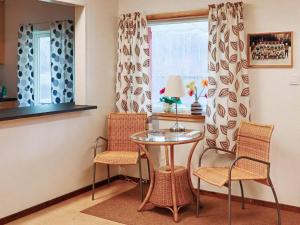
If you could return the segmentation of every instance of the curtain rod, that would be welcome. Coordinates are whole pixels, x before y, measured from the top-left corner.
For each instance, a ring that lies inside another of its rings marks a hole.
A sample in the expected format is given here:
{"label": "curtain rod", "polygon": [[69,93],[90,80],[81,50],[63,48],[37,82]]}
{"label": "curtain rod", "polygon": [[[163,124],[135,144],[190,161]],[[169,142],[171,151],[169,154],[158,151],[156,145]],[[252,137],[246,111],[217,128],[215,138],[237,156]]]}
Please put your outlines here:
{"label": "curtain rod", "polygon": [[146,17],[148,21],[165,20],[172,20],[188,18],[192,18],[207,17],[209,13],[209,10],[207,9],[201,9],[197,10],[187,11],[176,12],[172,12],[156,14],[148,15]]}

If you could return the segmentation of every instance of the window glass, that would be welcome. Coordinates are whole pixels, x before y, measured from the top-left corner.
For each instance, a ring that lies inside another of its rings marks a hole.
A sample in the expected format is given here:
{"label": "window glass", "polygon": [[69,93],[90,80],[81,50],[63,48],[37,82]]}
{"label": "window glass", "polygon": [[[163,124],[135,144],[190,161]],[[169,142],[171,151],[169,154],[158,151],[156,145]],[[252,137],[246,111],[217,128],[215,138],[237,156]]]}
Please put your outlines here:
{"label": "window glass", "polygon": [[51,56],[50,49],[50,32],[48,31],[38,31],[34,33],[34,43],[35,65],[35,100],[36,104],[47,104],[51,103],[51,67],[50,54]]}
{"label": "window glass", "polygon": [[[182,78],[185,85],[192,81],[196,81],[196,86],[201,90],[201,80],[207,78],[208,72],[208,20],[191,20],[193,21],[165,22],[154,24],[150,24],[152,36],[151,42],[152,54],[152,90],[153,112],[162,111],[162,105],[160,102],[160,91],[165,85],[169,75],[180,75]],[[190,111],[190,106],[194,101],[194,97],[190,97],[186,91],[186,96],[181,99],[183,104],[178,106],[183,111]],[[205,108],[206,102],[206,98],[204,97],[199,100]]]}

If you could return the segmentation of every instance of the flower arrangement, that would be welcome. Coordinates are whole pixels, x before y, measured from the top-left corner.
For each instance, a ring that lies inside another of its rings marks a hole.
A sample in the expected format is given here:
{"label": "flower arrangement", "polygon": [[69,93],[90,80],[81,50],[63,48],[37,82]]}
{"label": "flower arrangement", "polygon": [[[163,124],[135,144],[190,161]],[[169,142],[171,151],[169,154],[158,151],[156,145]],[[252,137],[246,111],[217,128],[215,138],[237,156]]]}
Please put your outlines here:
{"label": "flower arrangement", "polygon": [[[160,98],[160,102],[163,102],[168,104],[171,105],[175,103],[180,104],[182,103],[180,98],[172,97],[171,97],[164,96]],[[165,88],[162,88],[160,91],[160,95],[163,95],[165,92]]]}
{"label": "flower arrangement", "polygon": [[195,98],[195,102],[197,102],[198,101],[200,97],[207,97],[207,94],[206,94],[202,96],[203,92],[204,92],[208,85],[208,80],[205,79],[201,81],[202,90],[199,92],[198,93],[198,89],[196,85],[195,86],[195,81],[193,81],[186,85],[186,86],[188,90],[188,95],[190,96],[194,96]]}

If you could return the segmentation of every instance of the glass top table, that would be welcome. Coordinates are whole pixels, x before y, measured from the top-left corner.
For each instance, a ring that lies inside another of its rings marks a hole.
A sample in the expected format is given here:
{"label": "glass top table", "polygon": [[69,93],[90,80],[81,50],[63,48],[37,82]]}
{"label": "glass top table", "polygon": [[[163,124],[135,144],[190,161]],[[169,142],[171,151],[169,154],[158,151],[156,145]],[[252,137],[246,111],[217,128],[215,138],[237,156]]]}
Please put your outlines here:
{"label": "glass top table", "polygon": [[162,129],[160,130],[149,130],[133,134],[131,137],[132,141],[135,142],[144,144],[159,145],[172,145],[191,143],[196,141],[197,140],[202,138],[202,132],[195,130],[187,130],[183,132],[173,132],[167,129]]}
{"label": "glass top table", "polygon": [[[189,155],[187,161],[187,180],[185,184],[190,187],[189,190],[185,188],[185,197],[192,199],[191,195],[196,195],[191,181],[191,161],[193,153],[197,145],[204,137],[203,132],[195,130],[187,130],[183,132],[173,132],[167,129],[162,129],[158,130],[149,130],[136,133],[130,136],[131,140],[138,146],[139,158],[141,158],[141,151],[145,154],[149,162],[150,185],[146,196],[142,203],[138,209],[138,211],[142,211],[146,208],[146,204],[151,203],[151,199],[152,193],[155,188],[158,189],[161,181],[159,179],[154,182],[156,175],[154,168],[154,163],[149,152],[148,146],[165,146],[166,162],[166,166],[170,169],[171,181],[171,196],[167,196],[172,200],[172,206],[161,203],[157,204],[157,206],[167,208],[172,210],[173,216],[174,221],[178,222],[178,210],[184,205],[177,205],[177,192],[175,189],[175,181],[174,146],[182,144],[192,144]],[[159,147],[154,149],[160,149]]]}

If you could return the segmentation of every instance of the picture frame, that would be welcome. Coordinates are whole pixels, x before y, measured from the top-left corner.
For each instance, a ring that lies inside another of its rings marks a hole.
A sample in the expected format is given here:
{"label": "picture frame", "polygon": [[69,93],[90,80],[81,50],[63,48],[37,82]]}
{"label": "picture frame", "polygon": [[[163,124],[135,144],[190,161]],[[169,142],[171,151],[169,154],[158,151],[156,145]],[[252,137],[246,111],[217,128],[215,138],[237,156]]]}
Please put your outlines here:
{"label": "picture frame", "polygon": [[256,33],[248,34],[247,39],[248,67],[261,68],[293,68],[293,34],[292,30],[287,32],[276,32],[260,33]]}

